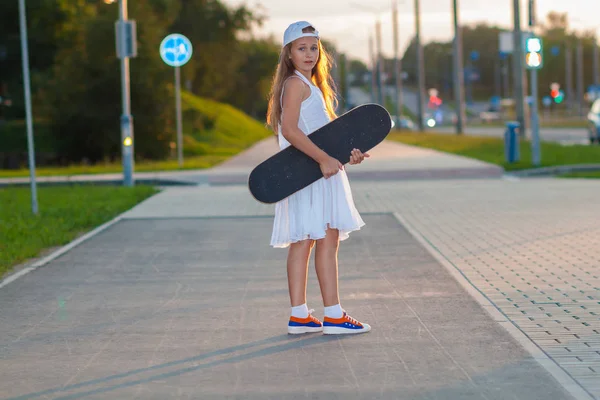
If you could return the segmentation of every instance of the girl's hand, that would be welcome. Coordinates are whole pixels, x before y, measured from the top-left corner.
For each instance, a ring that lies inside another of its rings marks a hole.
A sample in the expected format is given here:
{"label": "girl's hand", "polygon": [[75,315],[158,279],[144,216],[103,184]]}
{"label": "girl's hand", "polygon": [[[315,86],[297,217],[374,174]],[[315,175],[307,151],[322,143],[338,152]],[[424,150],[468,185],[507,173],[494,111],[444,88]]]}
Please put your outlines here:
{"label": "girl's hand", "polygon": [[364,154],[358,149],[353,149],[351,153],[349,164],[353,165],[355,164],[359,164],[363,161],[365,157],[370,157],[369,153],[364,153]]}
{"label": "girl's hand", "polygon": [[329,156],[329,157],[319,164],[321,171],[326,179],[327,179],[336,174],[343,169],[343,165],[335,158]]}

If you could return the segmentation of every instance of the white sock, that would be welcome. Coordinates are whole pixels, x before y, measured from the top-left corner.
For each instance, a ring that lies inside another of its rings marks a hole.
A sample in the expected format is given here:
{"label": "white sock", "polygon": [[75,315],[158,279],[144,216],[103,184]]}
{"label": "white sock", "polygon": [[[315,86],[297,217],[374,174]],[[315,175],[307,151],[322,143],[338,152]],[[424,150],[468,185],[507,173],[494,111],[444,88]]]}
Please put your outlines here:
{"label": "white sock", "polygon": [[306,304],[306,303],[299,306],[293,307],[291,307],[291,316],[298,318],[307,318],[308,316],[308,308]]}
{"label": "white sock", "polygon": [[324,315],[329,318],[333,318],[338,319],[342,317],[343,315],[343,311],[340,304],[335,305],[327,307],[324,307]]}

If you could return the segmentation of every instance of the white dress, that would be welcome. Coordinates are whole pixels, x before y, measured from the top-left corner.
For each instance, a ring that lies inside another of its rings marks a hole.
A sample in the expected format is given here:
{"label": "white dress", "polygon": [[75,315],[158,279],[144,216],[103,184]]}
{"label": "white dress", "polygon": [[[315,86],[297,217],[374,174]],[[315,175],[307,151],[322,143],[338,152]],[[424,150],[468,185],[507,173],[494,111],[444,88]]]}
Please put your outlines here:
{"label": "white dress", "polygon": [[[308,239],[318,240],[325,237],[327,228],[338,229],[340,241],[348,238],[350,232],[360,229],[365,224],[355,206],[347,176],[345,170],[341,170],[336,174],[328,179],[322,178],[285,199],[275,204],[275,214],[271,242],[271,246],[277,248],[286,248],[292,243]],[[326,111],[326,107],[323,95],[319,88],[296,70],[295,74],[309,86],[311,93],[309,97],[302,102],[298,125],[299,129],[307,135],[330,122],[330,118]],[[280,127],[278,135],[280,150],[284,149],[291,144],[283,137]]]}

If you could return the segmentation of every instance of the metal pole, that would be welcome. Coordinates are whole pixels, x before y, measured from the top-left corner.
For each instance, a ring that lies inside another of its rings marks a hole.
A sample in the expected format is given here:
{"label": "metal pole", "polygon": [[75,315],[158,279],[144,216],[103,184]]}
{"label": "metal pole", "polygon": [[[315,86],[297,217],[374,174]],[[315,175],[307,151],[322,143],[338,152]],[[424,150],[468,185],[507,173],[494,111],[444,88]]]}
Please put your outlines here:
{"label": "metal pole", "polygon": [[520,16],[520,0],[513,0],[513,15],[514,29],[513,33],[514,51],[513,65],[514,67],[514,83],[516,112],[517,120],[520,126],[520,136],[524,137],[526,130],[524,95],[524,72],[523,59],[524,57]]}
{"label": "metal pole", "polygon": [[571,48],[569,44],[567,44],[565,50],[565,58],[566,64],[565,68],[566,78],[565,76],[566,84],[566,99],[567,109],[572,112],[574,95],[573,92],[573,83],[572,60],[572,53]]}
{"label": "metal pole", "polygon": [[28,144],[28,155],[30,175],[31,198],[32,212],[37,215],[38,213],[37,188],[36,185],[33,129],[31,99],[30,75],[29,66],[28,41],[27,32],[26,15],[25,0],[19,0],[20,28],[23,75],[26,112],[27,138]]}
{"label": "metal pole", "polygon": [[397,1],[393,1],[393,31],[394,53],[394,70],[396,86],[395,89],[395,95],[396,111],[397,119],[396,124],[399,130],[400,129],[401,119],[403,115],[403,96],[402,89],[403,91],[402,72],[402,61],[400,60],[399,49],[399,40],[398,17],[398,6]]}
{"label": "metal pole", "polygon": [[124,186],[134,186],[133,173],[134,165],[133,154],[134,150],[133,133],[133,123],[131,114],[130,97],[130,77],[129,58],[126,53],[127,44],[126,35],[126,26],[124,22],[127,21],[128,16],[127,9],[127,0],[120,0],[119,19],[121,30],[120,42],[122,51],[121,60],[121,74],[122,100],[123,112],[121,118],[121,126],[123,177],[123,182]]}
{"label": "metal pole", "polygon": [[503,79],[504,93],[503,97],[506,98],[510,97],[509,82],[509,60],[508,55],[504,57],[502,69],[503,71]]}
{"label": "metal pole", "polygon": [[175,67],[175,86],[176,94],[175,92],[176,102],[176,112],[177,116],[176,120],[177,130],[177,141],[178,161],[179,167],[182,168],[183,166],[183,146],[182,123],[182,116],[181,101],[180,88],[181,84],[180,71],[180,67]]}
{"label": "metal pole", "polygon": [[341,80],[342,88],[341,92],[343,101],[343,112],[348,112],[348,85],[349,87],[348,76],[349,76],[347,58],[344,52],[341,56],[341,62],[342,70],[343,74]]}
{"label": "metal pole", "polygon": [[502,94],[501,89],[501,68],[498,62],[494,64],[495,88],[494,93],[495,96],[497,96],[501,97]]}
{"label": "metal pole", "polygon": [[385,89],[383,83],[383,76],[384,70],[382,52],[381,27],[381,23],[379,18],[376,23],[376,39],[377,57],[378,75],[377,82],[379,98],[379,103],[385,107]]}
{"label": "metal pole", "polygon": [[464,127],[466,119],[466,114],[464,98],[464,78],[462,46],[462,37],[459,22],[458,0],[453,0],[453,12],[454,34],[453,50],[454,90],[456,113],[457,117],[456,126],[456,134],[464,134]]}
{"label": "metal pole", "polygon": [[423,54],[423,49],[421,44],[420,9],[419,0],[415,0],[415,22],[416,32],[415,37],[417,56],[417,75],[418,79],[417,102],[418,100],[417,111],[418,126],[420,131],[424,131],[424,106],[423,101],[425,89],[424,59]]}
{"label": "metal pole", "polygon": [[579,39],[577,45],[577,98],[578,96],[577,103],[580,117],[584,117],[584,90],[583,75],[584,71],[583,69],[584,65],[583,56],[583,47],[581,39]]}
{"label": "metal pole", "polygon": [[373,38],[371,35],[369,38],[369,50],[371,61],[371,99],[372,103],[375,103],[376,101],[377,96],[376,91],[376,79],[377,69],[373,47]]}
{"label": "metal pole", "polygon": [[532,164],[539,167],[541,159],[540,148],[539,126],[538,103],[538,76],[537,69],[531,69],[531,93],[532,97],[531,118],[532,140],[531,144],[532,148]]}
{"label": "metal pole", "polygon": [[593,85],[596,86],[599,84],[600,77],[599,76],[598,53],[598,47],[597,38],[598,37],[594,36],[593,41]]}

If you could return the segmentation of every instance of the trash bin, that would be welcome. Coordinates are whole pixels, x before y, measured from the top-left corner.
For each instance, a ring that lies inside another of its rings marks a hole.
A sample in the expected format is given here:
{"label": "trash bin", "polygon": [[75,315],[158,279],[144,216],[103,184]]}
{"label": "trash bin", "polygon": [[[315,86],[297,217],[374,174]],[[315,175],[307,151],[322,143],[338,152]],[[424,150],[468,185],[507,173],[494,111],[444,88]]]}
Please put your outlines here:
{"label": "trash bin", "polygon": [[505,155],[506,162],[511,163],[517,162],[520,160],[519,141],[519,135],[518,131],[520,127],[520,123],[515,121],[511,121],[506,123],[506,130],[504,135],[504,139]]}

